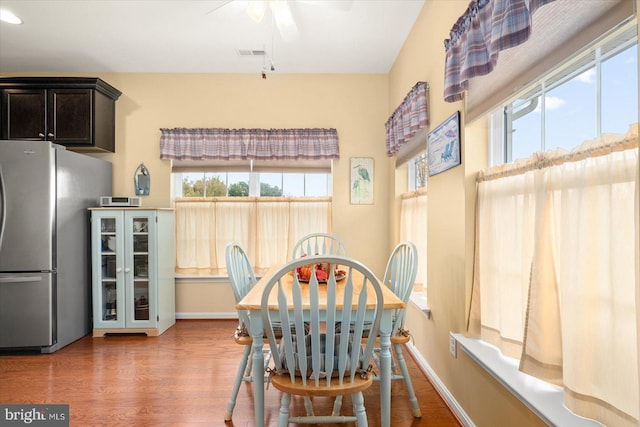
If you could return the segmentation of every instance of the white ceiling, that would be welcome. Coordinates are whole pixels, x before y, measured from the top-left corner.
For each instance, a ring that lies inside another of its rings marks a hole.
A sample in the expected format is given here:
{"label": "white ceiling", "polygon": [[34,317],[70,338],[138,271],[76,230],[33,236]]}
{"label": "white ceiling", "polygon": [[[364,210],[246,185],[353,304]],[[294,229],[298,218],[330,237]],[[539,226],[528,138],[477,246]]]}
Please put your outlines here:
{"label": "white ceiling", "polygon": [[[309,0],[288,0],[299,34],[296,40],[284,41],[268,15],[258,24],[246,14],[247,1],[201,0],[0,0],[0,8],[11,10],[25,22],[21,26],[0,22],[0,72],[110,72],[259,73],[272,57],[276,73],[388,73],[425,0],[355,0],[351,1]],[[238,50],[266,50],[268,57],[238,55]]]}

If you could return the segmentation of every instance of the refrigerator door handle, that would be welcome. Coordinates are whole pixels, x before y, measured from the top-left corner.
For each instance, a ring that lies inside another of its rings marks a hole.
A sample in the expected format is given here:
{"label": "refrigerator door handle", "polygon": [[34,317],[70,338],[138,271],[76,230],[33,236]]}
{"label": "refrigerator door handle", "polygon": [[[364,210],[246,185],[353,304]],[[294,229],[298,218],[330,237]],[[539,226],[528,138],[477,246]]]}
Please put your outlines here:
{"label": "refrigerator door handle", "polygon": [[42,281],[42,276],[2,276],[4,277],[0,277],[0,283],[10,283],[27,282],[31,282]]}
{"label": "refrigerator door handle", "polygon": [[0,166],[0,247],[2,247],[2,243],[6,221],[6,193],[2,171],[2,169]]}

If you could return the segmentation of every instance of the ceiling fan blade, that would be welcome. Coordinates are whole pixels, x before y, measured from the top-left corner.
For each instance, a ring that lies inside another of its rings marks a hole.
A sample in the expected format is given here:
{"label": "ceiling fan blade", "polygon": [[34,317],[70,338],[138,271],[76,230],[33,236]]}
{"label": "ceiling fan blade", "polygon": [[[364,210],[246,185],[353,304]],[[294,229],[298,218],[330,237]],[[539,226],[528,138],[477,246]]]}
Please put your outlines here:
{"label": "ceiling fan blade", "polygon": [[299,38],[299,32],[288,3],[286,0],[270,0],[268,4],[273,15],[273,19],[283,40],[288,41],[293,41]]}
{"label": "ceiling fan blade", "polygon": [[266,0],[257,1],[253,0],[255,1],[250,1],[246,8],[246,11],[250,18],[256,22],[261,22],[267,10],[268,1]]}
{"label": "ceiling fan blade", "polygon": [[344,11],[348,11],[352,8],[354,0],[296,0],[297,2],[307,4]]}

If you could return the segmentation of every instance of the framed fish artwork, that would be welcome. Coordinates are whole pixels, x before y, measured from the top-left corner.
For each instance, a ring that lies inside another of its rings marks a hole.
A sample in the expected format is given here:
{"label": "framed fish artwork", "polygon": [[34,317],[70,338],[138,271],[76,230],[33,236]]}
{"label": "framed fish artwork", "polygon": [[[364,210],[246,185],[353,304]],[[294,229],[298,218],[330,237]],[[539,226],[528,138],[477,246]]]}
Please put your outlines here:
{"label": "framed fish artwork", "polygon": [[461,164],[460,133],[460,113],[457,111],[428,134],[427,142],[428,150],[428,165],[429,177],[445,171],[451,168]]}

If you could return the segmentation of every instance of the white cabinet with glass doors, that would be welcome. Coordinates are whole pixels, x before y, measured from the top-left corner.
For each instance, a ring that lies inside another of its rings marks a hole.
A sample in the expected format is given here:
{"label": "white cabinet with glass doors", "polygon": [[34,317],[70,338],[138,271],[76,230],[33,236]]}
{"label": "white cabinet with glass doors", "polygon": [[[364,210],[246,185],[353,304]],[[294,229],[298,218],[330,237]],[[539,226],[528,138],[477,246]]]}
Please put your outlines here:
{"label": "white cabinet with glass doors", "polygon": [[93,336],[98,337],[110,333],[129,333],[138,332],[153,336],[158,336],[175,323],[175,279],[174,214],[172,209],[94,208],[91,213],[92,243]]}

